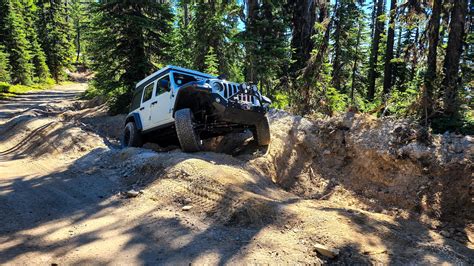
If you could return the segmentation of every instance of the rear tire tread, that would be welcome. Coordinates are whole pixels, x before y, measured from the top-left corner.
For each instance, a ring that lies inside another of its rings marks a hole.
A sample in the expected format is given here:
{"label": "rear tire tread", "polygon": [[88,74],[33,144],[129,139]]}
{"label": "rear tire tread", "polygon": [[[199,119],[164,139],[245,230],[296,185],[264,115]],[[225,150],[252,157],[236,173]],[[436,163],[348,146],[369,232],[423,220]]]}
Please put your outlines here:
{"label": "rear tire tread", "polygon": [[[134,122],[128,122],[125,127],[124,130],[122,138],[122,146],[125,147],[141,147],[143,144],[141,134],[138,130]],[[127,134],[128,132],[129,136],[127,138]]]}

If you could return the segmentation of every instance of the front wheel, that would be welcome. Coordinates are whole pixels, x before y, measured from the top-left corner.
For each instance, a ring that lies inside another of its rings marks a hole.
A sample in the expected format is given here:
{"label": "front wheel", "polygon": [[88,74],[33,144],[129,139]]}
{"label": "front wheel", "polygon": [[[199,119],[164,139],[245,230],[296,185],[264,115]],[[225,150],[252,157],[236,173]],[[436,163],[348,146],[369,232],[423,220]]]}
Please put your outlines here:
{"label": "front wheel", "polygon": [[194,128],[194,124],[193,115],[189,108],[181,109],[175,112],[175,125],[178,138],[181,148],[185,152],[196,152],[201,150],[200,138]]}
{"label": "front wheel", "polygon": [[142,145],[142,140],[141,135],[136,126],[134,122],[128,122],[125,127],[124,130],[122,137],[122,146],[125,147],[141,147]]}
{"label": "front wheel", "polygon": [[269,118],[265,117],[255,125],[255,129],[253,133],[254,138],[258,144],[258,145],[262,146],[266,146],[270,144],[270,137],[271,139],[270,133],[270,129],[268,119]]}

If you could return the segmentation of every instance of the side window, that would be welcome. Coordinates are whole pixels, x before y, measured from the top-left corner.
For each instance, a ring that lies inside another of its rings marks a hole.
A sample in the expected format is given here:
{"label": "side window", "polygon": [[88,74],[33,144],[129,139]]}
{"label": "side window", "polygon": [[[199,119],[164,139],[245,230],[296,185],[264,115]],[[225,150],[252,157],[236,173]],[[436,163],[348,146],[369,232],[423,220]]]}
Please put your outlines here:
{"label": "side window", "polygon": [[157,88],[155,96],[159,95],[170,90],[170,78],[168,74],[167,76],[166,76],[162,78],[157,81]]}
{"label": "side window", "polygon": [[150,84],[145,87],[144,90],[142,103],[143,103],[149,100],[150,99],[151,99],[153,92],[154,82]]}
{"label": "side window", "polygon": [[141,95],[142,97],[143,88],[134,92],[130,109],[132,111],[140,107]]}

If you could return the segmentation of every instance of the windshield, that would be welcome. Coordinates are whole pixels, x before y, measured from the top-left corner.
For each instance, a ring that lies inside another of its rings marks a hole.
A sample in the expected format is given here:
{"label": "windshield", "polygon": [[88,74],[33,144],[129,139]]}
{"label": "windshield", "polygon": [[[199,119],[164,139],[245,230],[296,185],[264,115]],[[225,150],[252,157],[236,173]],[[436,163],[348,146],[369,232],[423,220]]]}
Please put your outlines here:
{"label": "windshield", "polygon": [[197,81],[197,79],[195,77],[188,75],[180,73],[173,73],[173,76],[175,84],[179,87],[185,84],[193,81]]}

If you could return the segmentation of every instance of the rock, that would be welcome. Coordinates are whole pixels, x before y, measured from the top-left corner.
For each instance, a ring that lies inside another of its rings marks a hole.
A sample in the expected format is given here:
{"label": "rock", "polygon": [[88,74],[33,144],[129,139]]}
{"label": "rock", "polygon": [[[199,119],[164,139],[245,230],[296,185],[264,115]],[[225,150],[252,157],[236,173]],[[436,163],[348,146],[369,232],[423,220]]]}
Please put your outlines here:
{"label": "rock", "polygon": [[190,205],[192,202],[191,198],[185,198],[183,201],[183,205]]}
{"label": "rock", "polygon": [[330,155],[331,153],[331,151],[327,150],[326,149],[323,153],[323,155]]}
{"label": "rock", "polygon": [[139,194],[139,192],[134,190],[129,190],[126,195],[131,198],[132,197],[137,197]]}
{"label": "rock", "polygon": [[468,234],[467,235],[468,240],[472,243],[474,243],[474,235]]}
{"label": "rock", "polygon": [[182,207],[183,212],[184,211],[188,211],[194,207],[190,205],[186,205]]}
{"label": "rock", "polygon": [[449,237],[452,235],[448,232],[443,230],[439,232],[441,233],[440,234],[445,237]]}
{"label": "rock", "polygon": [[339,250],[334,248],[323,246],[325,245],[318,244],[314,244],[313,246],[316,251],[320,254],[329,258],[333,258],[339,255]]}

